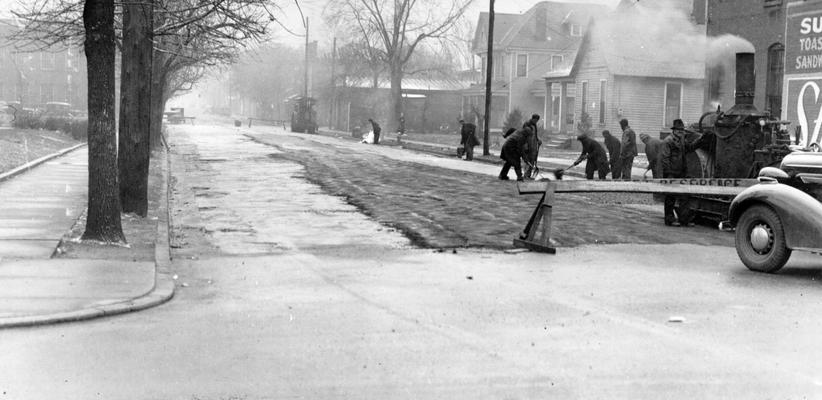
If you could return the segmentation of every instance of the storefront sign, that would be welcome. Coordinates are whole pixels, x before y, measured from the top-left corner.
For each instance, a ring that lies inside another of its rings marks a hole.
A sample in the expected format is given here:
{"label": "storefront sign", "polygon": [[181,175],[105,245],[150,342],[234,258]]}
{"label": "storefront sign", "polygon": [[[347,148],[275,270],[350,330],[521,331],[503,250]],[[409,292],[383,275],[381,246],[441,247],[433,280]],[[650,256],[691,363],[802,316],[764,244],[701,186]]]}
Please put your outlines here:
{"label": "storefront sign", "polygon": [[800,144],[806,146],[812,143],[819,143],[822,132],[822,77],[817,78],[788,78],[787,92],[786,95],[788,106],[786,109],[787,113],[786,117],[790,121],[794,122],[797,126],[801,127],[802,137]]}
{"label": "storefront sign", "polygon": [[822,9],[817,1],[811,4],[802,4],[790,8],[786,25],[785,74],[805,74],[822,72]]}

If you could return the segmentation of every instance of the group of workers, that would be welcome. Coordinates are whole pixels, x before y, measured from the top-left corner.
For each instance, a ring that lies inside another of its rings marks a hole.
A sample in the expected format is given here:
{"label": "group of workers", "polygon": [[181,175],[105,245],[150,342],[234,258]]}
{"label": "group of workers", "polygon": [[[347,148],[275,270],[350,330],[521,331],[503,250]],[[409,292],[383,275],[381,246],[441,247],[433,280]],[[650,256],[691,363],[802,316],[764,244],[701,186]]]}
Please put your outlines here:
{"label": "group of workers", "polygon": [[[626,118],[619,121],[624,134],[621,141],[613,137],[607,129],[602,132],[608,152],[609,158],[605,153],[605,146],[584,134],[579,134],[578,139],[582,144],[582,152],[575,164],[587,159],[586,168],[586,179],[593,179],[594,170],[599,172],[598,179],[605,179],[609,169],[612,174],[612,179],[630,180],[634,157],[637,155],[635,133],[630,127]],[[686,156],[708,142],[699,139],[690,143],[686,138],[686,131],[684,123],[681,119],[675,119],[671,127],[671,134],[663,139],[654,138],[645,133],[638,135],[644,144],[648,163],[645,173],[651,172],[653,178],[688,178]],[[664,202],[664,216],[665,226],[692,226],[693,214],[688,196],[666,195]]]}
{"label": "group of workers", "polygon": [[[627,119],[621,119],[620,124],[622,131],[621,139],[615,138],[607,129],[602,132],[605,142],[605,146],[584,133],[577,136],[582,146],[581,154],[572,166],[587,160],[585,174],[587,179],[593,179],[596,172],[599,179],[605,179],[610,172],[612,179],[631,180],[634,158],[638,155],[635,131],[631,128]],[[686,155],[706,143],[698,140],[693,142],[686,140],[686,132],[684,122],[680,119],[675,119],[671,127],[672,134],[663,139],[658,139],[644,133],[639,135],[640,140],[644,143],[648,164],[645,175],[651,172],[653,178],[684,178],[688,176]],[[536,158],[540,142],[537,133],[538,114],[534,114],[520,129],[509,128],[503,135],[506,139],[499,156],[505,162],[499,175],[499,179],[507,181],[509,170],[513,167],[518,181],[533,177],[532,172],[536,167]],[[664,201],[665,224],[669,226],[692,226],[693,215],[688,196],[667,195]],[[520,160],[524,160],[529,168],[523,175]]]}

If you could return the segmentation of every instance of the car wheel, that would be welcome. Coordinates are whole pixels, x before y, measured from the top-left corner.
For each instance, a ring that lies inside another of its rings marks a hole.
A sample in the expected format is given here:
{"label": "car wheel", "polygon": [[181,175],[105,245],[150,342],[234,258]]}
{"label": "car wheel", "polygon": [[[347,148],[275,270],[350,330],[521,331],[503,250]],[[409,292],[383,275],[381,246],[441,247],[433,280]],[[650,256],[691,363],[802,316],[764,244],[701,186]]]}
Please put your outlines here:
{"label": "car wheel", "polygon": [[740,258],[747,268],[754,271],[770,273],[778,270],[784,266],[791,254],[791,250],[786,245],[783,224],[777,213],[768,206],[758,204],[746,209],[740,218],[736,228],[735,247]]}

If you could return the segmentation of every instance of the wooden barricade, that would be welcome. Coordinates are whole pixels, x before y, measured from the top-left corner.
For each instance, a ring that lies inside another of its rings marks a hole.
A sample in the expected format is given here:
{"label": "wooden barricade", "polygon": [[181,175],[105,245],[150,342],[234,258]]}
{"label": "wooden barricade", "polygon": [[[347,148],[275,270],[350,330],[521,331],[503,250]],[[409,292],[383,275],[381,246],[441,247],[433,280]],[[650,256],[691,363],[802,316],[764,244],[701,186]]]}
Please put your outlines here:
{"label": "wooden barricade", "polygon": [[557,249],[551,247],[550,240],[553,206],[556,193],[607,192],[651,193],[662,194],[681,194],[719,196],[735,196],[748,187],[759,182],[755,179],[717,178],[673,178],[669,179],[657,179],[622,181],[592,180],[564,180],[519,182],[518,187],[519,194],[543,194],[532,214],[523,232],[513,240],[514,247],[555,254]]}

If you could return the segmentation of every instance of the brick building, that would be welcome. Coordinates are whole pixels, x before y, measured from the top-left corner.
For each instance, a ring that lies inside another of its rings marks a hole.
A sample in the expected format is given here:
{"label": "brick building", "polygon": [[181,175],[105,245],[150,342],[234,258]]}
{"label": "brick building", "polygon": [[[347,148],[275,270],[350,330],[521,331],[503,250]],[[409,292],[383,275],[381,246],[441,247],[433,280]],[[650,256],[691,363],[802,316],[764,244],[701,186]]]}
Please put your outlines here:
{"label": "brick building", "polygon": [[87,82],[85,59],[80,48],[54,48],[47,50],[34,50],[16,49],[6,38],[18,28],[13,20],[0,20],[0,55],[0,100],[9,103],[15,102],[26,108],[43,108],[46,103],[55,102],[69,103],[69,108],[83,110],[87,108]]}
{"label": "brick building", "polygon": [[[706,32],[709,37],[719,37],[723,35],[734,35],[749,41],[755,54],[756,83],[754,104],[760,111],[770,110],[772,114],[778,116],[782,114],[782,96],[784,68],[786,11],[789,0],[694,0],[694,15],[703,15],[706,22]],[[723,109],[728,109],[733,105],[735,81],[733,70],[726,65],[708,65],[705,99],[706,104],[721,105]],[[744,49],[728,49],[732,51]],[[729,59],[734,55],[728,54]]]}

